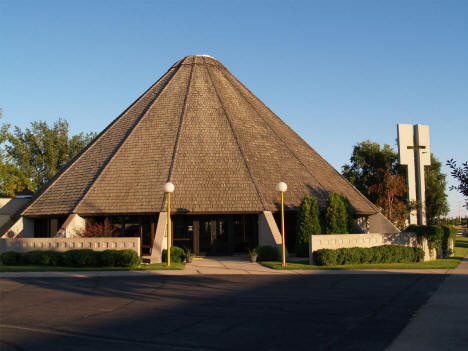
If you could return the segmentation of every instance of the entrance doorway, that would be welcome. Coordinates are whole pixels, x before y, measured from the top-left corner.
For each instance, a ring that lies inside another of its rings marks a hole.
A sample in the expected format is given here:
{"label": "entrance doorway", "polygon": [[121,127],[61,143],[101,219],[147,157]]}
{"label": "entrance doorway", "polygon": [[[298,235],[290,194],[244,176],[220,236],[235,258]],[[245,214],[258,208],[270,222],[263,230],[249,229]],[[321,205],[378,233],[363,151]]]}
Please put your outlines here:
{"label": "entrance doorway", "polygon": [[183,248],[189,248],[196,255],[204,256],[207,255],[229,255],[239,252],[245,252],[249,249],[257,246],[258,243],[257,214],[248,215],[200,215],[196,216],[188,215],[178,215],[172,216],[173,224],[173,245]]}

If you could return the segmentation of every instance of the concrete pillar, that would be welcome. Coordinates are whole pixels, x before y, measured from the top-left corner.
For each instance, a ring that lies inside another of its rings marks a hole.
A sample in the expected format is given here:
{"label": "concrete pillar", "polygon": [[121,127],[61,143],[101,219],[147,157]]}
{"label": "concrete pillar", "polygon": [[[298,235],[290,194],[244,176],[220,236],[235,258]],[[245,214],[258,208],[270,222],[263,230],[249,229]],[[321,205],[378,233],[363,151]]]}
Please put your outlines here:
{"label": "concrete pillar", "polygon": [[150,260],[151,263],[162,263],[162,251],[167,248],[167,212],[160,212],[159,215],[157,224],[156,231],[153,243]]}
{"label": "concrete pillar", "polygon": [[80,236],[80,233],[86,229],[86,220],[82,217],[74,213],[69,215],[63,224],[60,228],[56,233],[52,232],[52,223],[51,226],[51,236],[57,237],[70,238]]}
{"label": "concrete pillar", "polygon": [[[282,257],[282,238],[281,233],[278,228],[274,219],[273,215],[271,211],[263,211],[258,218],[258,224],[259,246],[268,245],[272,246],[276,248],[278,252],[278,257]],[[286,258],[289,258],[289,254],[286,248]]]}
{"label": "concrete pillar", "polygon": [[5,234],[1,238],[34,238],[34,220],[26,217],[20,217],[19,219],[13,222],[9,229],[5,231]]}

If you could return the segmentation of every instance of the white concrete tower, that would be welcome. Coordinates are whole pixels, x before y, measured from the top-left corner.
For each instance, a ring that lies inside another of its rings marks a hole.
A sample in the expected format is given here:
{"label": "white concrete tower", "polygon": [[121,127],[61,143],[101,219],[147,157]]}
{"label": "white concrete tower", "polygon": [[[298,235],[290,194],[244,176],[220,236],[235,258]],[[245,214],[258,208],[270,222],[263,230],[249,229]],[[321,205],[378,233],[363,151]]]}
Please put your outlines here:
{"label": "white concrete tower", "polygon": [[399,159],[400,165],[407,165],[407,172],[408,194],[410,201],[416,201],[421,205],[420,209],[411,212],[409,219],[409,224],[426,224],[425,203],[425,187],[424,166],[431,165],[430,150],[429,126],[418,124],[414,125],[406,124],[398,124],[398,139]]}

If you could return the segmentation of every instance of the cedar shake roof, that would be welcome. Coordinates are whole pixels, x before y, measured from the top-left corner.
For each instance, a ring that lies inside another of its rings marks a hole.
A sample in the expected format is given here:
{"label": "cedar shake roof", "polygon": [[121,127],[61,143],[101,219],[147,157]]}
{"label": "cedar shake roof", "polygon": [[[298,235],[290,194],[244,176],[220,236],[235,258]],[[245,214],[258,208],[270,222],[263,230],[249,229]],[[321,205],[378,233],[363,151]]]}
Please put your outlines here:
{"label": "cedar shake roof", "polygon": [[23,214],[27,216],[54,215],[76,213],[83,215],[152,213],[166,210],[166,205],[163,184],[170,180],[176,185],[170,206],[177,211],[195,213],[214,213],[276,211],[279,207],[279,196],[275,189],[276,182],[283,181],[289,186],[285,196],[285,206],[292,208],[298,206],[306,192],[316,197],[320,205],[324,207],[329,192],[343,193],[348,198],[358,214],[372,214],[377,212],[376,208],[355,188],[238,80],[217,60],[206,55],[187,56],[178,62],[102,132],[43,189]]}

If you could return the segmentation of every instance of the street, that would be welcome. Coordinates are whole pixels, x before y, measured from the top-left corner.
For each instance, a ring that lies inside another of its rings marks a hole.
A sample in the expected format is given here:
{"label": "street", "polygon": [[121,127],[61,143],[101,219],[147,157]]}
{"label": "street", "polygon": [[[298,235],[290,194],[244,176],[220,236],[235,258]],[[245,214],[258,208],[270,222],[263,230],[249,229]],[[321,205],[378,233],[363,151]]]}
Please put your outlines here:
{"label": "street", "polygon": [[428,299],[447,276],[440,274],[421,274],[384,273],[380,274],[262,275],[158,276],[128,277],[40,278],[0,278],[1,304],[0,350],[6,350],[268,350],[384,350],[407,324],[412,316]]}

